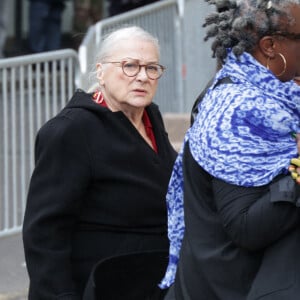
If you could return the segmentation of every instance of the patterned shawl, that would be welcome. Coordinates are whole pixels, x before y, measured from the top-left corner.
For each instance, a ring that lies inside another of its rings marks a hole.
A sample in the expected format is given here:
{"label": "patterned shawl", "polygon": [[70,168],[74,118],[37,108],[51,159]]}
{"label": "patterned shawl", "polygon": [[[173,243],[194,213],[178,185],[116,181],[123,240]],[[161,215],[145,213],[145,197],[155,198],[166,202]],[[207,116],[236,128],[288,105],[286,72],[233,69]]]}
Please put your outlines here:
{"label": "patterned shawl", "polygon": [[[225,65],[217,74],[212,87],[216,84],[219,79],[229,76],[233,82],[232,84],[223,84],[209,89],[198,108],[199,112],[193,125],[187,132],[184,139],[184,144],[188,141],[192,155],[198,164],[213,176],[229,183],[247,187],[264,185],[269,183],[277,174],[286,173],[291,158],[297,156],[297,150],[295,141],[292,135],[296,132],[300,132],[300,87],[292,81],[286,82],[281,82],[266,68],[259,63],[249,54],[245,53],[237,59],[230,50]],[[170,249],[169,264],[165,276],[160,284],[161,289],[171,285],[174,281],[181,244],[184,233],[183,188],[183,180],[182,161],[184,145],[181,150],[175,162],[167,193],[168,221],[168,234],[170,242]]]}

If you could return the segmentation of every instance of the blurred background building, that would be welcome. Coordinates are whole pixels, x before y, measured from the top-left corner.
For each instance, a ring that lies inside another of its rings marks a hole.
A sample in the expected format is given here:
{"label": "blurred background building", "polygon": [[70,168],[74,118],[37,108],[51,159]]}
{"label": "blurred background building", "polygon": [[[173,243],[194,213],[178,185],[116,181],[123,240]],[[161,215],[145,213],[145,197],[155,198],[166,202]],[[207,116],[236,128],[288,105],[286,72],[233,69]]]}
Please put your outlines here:
{"label": "blurred background building", "polygon": [[[64,1],[65,7],[62,17],[62,48],[77,48],[81,41],[88,27],[102,18],[108,16],[108,0],[70,0]],[[6,45],[5,48],[5,56],[9,57],[17,55],[27,54],[28,51],[27,46],[27,41],[29,26],[29,0],[11,0],[9,3],[8,12],[9,16]]]}
{"label": "blurred background building", "polygon": [[[136,0],[132,1],[128,0],[57,0],[58,4],[60,1],[65,7],[62,16],[62,41],[61,48],[69,48],[78,49],[79,46],[88,28],[88,27],[104,18],[109,17],[111,13],[115,14],[126,12],[124,11],[162,0]],[[5,57],[10,57],[18,55],[29,54],[28,44],[29,26],[30,16],[29,11],[30,1],[34,2],[38,1],[47,2],[46,0],[10,0],[8,6],[8,16],[7,37],[4,50]]]}

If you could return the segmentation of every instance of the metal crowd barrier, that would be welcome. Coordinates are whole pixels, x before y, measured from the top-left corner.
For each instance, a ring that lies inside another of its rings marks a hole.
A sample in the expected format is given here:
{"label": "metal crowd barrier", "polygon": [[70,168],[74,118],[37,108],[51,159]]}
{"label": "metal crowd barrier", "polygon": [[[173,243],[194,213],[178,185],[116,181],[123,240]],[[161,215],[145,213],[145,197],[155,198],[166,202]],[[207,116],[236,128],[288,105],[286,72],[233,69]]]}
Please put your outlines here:
{"label": "metal crowd barrier", "polygon": [[69,49],[57,51],[47,52],[34,55],[28,55],[0,60],[0,179],[0,237],[21,231],[29,179],[34,166],[34,141],[37,130],[63,107],[74,92],[75,88],[75,81],[78,69],[78,56],[74,50]]}
{"label": "metal crowd barrier", "polygon": [[210,43],[203,42],[205,30],[201,27],[204,20],[204,16],[212,9],[208,4],[203,1],[195,0],[163,0],[107,19],[103,19],[90,28],[79,48],[79,59],[81,72],[81,76],[78,84],[83,89],[88,89],[95,84],[90,76],[95,71],[94,66],[98,48],[103,37],[112,30],[125,25],[137,25],[142,27],[158,38],[161,46],[161,63],[167,67],[166,71],[159,81],[158,89],[154,101],[160,106],[160,110],[164,113],[189,113],[193,103],[198,95],[215,71],[215,60],[211,58],[212,52],[210,48]]}

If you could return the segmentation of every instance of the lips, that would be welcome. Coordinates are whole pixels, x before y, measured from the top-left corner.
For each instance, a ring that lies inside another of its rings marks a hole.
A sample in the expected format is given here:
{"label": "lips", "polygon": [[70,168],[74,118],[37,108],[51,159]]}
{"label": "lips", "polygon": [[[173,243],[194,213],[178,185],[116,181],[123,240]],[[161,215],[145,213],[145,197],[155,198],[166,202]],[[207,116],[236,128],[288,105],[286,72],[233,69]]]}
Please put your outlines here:
{"label": "lips", "polygon": [[145,92],[147,90],[140,88],[135,88],[134,91],[138,91]]}
{"label": "lips", "polygon": [[294,78],[294,80],[299,86],[300,84],[300,76],[298,76]]}
{"label": "lips", "polygon": [[142,89],[134,89],[133,92],[137,93],[141,93],[145,94],[148,92],[146,90]]}

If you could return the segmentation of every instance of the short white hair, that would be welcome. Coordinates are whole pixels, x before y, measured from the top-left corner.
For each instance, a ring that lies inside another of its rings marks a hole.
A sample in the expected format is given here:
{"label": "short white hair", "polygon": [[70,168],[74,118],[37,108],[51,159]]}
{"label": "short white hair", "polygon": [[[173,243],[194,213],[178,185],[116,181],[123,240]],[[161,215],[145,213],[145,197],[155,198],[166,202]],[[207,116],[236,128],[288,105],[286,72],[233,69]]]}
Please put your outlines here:
{"label": "short white hair", "polygon": [[110,56],[113,50],[118,48],[119,42],[123,40],[129,40],[138,39],[150,42],[154,45],[157,50],[158,56],[159,58],[160,54],[160,48],[159,44],[158,39],[151,34],[147,31],[140,27],[136,26],[130,26],[126,27],[120,28],[106,35],[101,42],[99,50],[96,59],[97,63],[102,62],[108,57]]}

